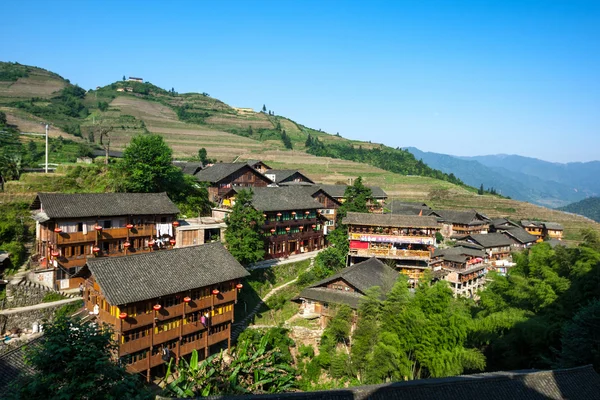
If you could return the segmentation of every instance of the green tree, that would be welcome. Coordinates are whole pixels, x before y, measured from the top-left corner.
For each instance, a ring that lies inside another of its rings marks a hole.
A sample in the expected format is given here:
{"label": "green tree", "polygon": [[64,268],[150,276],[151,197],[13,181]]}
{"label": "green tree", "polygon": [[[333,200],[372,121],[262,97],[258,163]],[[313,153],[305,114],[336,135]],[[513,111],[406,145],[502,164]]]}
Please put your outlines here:
{"label": "green tree", "polygon": [[108,103],[104,101],[101,101],[97,103],[99,110],[104,112],[105,111],[108,109],[109,105]]}
{"label": "green tree", "polygon": [[478,190],[478,195],[483,195],[485,192],[483,184],[483,182]]}
{"label": "green tree", "polygon": [[227,229],[225,233],[225,238],[228,249],[231,253],[241,264],[246,265],[262,260],[265,254],[262,227],[264,223],[264,218],[262,212],[256,210],[252,205],[252,191],[242,190],[237,195],[232,211],[226,218]]}
{"label": "green tree", "polygon": [[0,112],[0,125],[6,125],[7,121],[7,118],[5,113],[1,111]]}
{"label": "green tree", "polygon": [[581,309],[572,319],[563,326],[561,337],[562,348],[559,363],[559,367],[568,368],[588,364],[593,364],[600,370],[600,300],[598,299]]}
{"label": "green tree", "polygon": [[230,394],[246,394],[279,393],[293,390],[296,386],[295,376],[296,372],[287,358],[282,357],[286,352],[279,347],[272,347],[272,330],[260,336],[258,341],[253,340],[250,336],[240,337],[237,345],[231,349],[230,354],[226,359],[222,353],[211,356],[199,363],[197,350],[193,350],[189,363],[182,357],[176,369],[176,374],[171,374],[173,366],[169,364],[165,380],[173,379],[165,388],[166,394],[181,397],[191,397]]}
{"label": "green tree", "polygon": [[286,149],[290,149],[290,151],[293,147],[293,145],[290,138],[285,131],[284,129],[281,133],[281,138],[284,145]]}
{"label": "green tree", "polygon": [[338,220],[346,216],[347,212],[361,212],[365,213],[369,211],[367,204],[373,201],[372,193],[371,189],[365,186],[362,181],[362,177],[358,176],[352,185],[347,187],[344,194],[345,200],[338,212]]}
{"label": "green tree", "polygon": [[205,148],[200,148],[198,152],[198,157],[200,161],[202,164],[206,164],[208,163],[207,156],[207,152]]}
{"label": "green tree", "polygon": [[264,105],[263,103],[262,111],[264,114],[267,110],[265,103]]}
{"label": "green tree", "polygon": [[182,178],[182,174],[181,170],[172,164],[172,150],[164,141],[161,135],[140,135],[133,137],[130,143],[125,149],[122,160],[119,165],[119,169],[123,174],[123,184],[126,191],[131,192],[145,193],[156,192],[171,192],[176,191],[175,186],[179,183]]}
{"label": "green tree", "polygon": [[122,81],[126,81],[126,76],[124,75],[123,74]]}
{"label": "green tree", "polygon": [[59,315],[54,321],[44,324],[44,336],[39,345],[28,348],[25,357],[35,371],[34,375],[21,377],[9,392],[8,397],[14,399],[115,399],[119,398],[148,399],[153,398],[136,376],[130,375],[112,360],[112,354],[116,347],[111,341],[112,332],[105,328],[100,329],[95,325]]}

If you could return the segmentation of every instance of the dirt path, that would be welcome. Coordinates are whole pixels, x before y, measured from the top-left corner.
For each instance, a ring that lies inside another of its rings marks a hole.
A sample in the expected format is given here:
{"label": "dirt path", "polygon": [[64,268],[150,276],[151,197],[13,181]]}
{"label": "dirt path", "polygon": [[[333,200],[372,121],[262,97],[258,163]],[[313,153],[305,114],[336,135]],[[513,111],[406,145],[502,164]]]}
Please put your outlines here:
{"label": "dirt path", "polygon": [[[267,299],[268,299],[282,289],[297,281],[297,277],[279,286],[274,288],[266,294],[263,298],[245,318],[241,321],[233,324],[232,339],[234,341],[236,341],[239,335],[247,326],[249,322],[252,318],[260,309]],[[311,252],[311,257],[312,256],[310,265],[305,271],[310,271],[314,266],[314,261],[316,256],[316,252]],[[259,268],[266,268],[274,266],[272,265],[268,266],[264,266]],[[295,259],[289,262],[295,262],[300,260]],[[305,257],[301,259],[309,258],[310,257]],[[280,265],[278,263],[274,265]],[[284,264],[288,262],[283,262]]]}
{"label": "dirt path", "polygon": [[47,308],[82,300],[79,296],[74,298],[72,298],[46,303],[42,303],[29,306],[15,308],[11,308],[0,310],[0,315],[7,315],[19,313],[29,311]]}

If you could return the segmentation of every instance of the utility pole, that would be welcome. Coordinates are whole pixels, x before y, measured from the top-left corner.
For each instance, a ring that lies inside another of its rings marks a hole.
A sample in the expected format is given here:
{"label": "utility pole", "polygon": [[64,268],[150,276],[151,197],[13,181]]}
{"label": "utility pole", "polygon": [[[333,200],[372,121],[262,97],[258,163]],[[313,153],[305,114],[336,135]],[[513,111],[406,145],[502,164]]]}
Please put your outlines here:
{"label": "utility pole", "polygon": [[48,132],[49,126],[47,123],[45,126],[45,172],[47,175],[48,171]]}

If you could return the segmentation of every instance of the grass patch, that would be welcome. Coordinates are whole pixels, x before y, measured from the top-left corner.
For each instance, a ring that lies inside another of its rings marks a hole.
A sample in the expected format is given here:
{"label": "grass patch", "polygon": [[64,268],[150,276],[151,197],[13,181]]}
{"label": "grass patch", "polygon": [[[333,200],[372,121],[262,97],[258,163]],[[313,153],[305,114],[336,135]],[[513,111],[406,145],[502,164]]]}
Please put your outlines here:
{"label": "grass patch", "polygon": [[66,299],[67,298],[59,293],[53,292],[47,292],[42,299],[43,304],[44,303],[48,303]]}

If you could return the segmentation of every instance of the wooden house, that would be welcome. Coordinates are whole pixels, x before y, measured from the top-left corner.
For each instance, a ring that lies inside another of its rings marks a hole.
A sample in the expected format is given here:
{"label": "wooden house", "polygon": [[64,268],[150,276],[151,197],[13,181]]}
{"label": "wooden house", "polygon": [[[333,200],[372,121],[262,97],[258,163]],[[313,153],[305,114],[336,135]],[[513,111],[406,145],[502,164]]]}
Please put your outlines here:
{"label": "wooden house", "polygon": [[209,200],[220,205],[228,206],[223,203],[223,195],[228,192],[233,188],[264,187],[274,183],[270,179],[246,163],[217,163],[200,171],[195,174],[197,180],[208,184]]}
{"label": "wooden house", "polygon": [[407,275],[411,284],[415,285],[423,275],[424,271],[430,269],[429,264],[433,250],[436,245],[436,234],[441,229],[436,217],[363,213],[349,212],[342,222],[348,226],[348,234],[350,243],[349,256],[350,264],[362,261],[371,257],[376,257],[380,259],[393,261],[399,271]]}
{"label": "wooden house", "polygon": [[552,222],[544,222],[544,229],[543,234],[544,238],[551,239],[562,240],[563,237],[564,229],[562,225],[558,223]]}
{"label": "wooden house", "polygon": [[279,185],[286,183],[301,183],[314,184],[314,182],[308,177],[297,170],[283,170],[269,169],[264,173],[266,177],[270,179],[275,183]]}
{"label": "wooden house", "polygon": [[32,205],[36,222],[36,237],[35,250],[37,263],[35,267],[36,278],[40,283],[59,289],[75,288],[83,281],[73,275],[83,267],[88,258],[109,257],[149,252],[172,247],[175,242],[175,232],[174,225],[178,225],[176,217],[179,210],[165,193],[100,193],[78,194],[39,193]]}
{"label": "wooden house", "polygon": [[268,170],[273,169],[261,160],[247,160],[246,163],[259,172],[263,174],[265,174]]}
{"label": "wooden house", "polygon": [[512,249],[516,251],[522,250],[530,247],[536,243],[539,238],[533,235],[528,232],[518,224],[505,218],[493,219],[490,229],[493,232],[503,233],[504,234],[513,240]]}
{"label": "wooden house", "polygon": [[171,358],[179,359],[197,350],[201,359],[230,346],[232,324],[234,320],[234,307],[237,302],[238,292],[242,288],[241,279],[250,275],[219,242],[203,245],[123,257],[89,259],[80,275],[86,278],[84,296],[85,309],[99,322],[109,325],[115,333],[115,339],[118,344],[117,356],[130,373],[145,372],[149,381],[152,369],[164,364]]}
{"label": "wooden house", "polygon": [[181,169],[184,174],[189,175],[195,176],[198,172],[202,170],[204,166],[201,162],[179,161],[173,161],[173,165],[174,165]]}
{"label": "wooden house", "polygon": [[428,216],[432,211],[431,207],[424,203],[416,203],[404,202],[397,200],[393,200],[386,206],[391,214],[408,215],[415,215]]}
{"label": "wooden house", "polygon": [[444,273],[438,274],[441,279],[448,281],[455,296],[464,296],[473,298],[478,290],[480,290],[485,284],[488,265],[485,252],[481,249],[476,249],[460,246],[444,249],[436,249],[432,257],[431,266],[433,271],[443,271]]}
{"label": "wooden house", "polygon": [[303,290],[294,300],[301,303],[299,314],[305,318],[312,318],[319,317],[321,326],[325,327],[333,315],[332,310],[336,305],[347,305],[354,310],[358,309],[360,300],[364,298],[367,289],[376,286],[380,287],[383,295],[387,294],[392,288],[399,276],[398,272],[386,265],[376,258],[374,257],[353,265],[344,269],[332,276],[318,282]]}
{"label": "wooden house", "polygon": [[[369,207],[370,212],[377,213],[383,213],[383,209],[388,197],[385,191],[379,187],[375,186],[367,186],[371,191],[373,200],[370,200],[367,204],[368,209]],[[321,184],[320,186],[324,191],[337,200],[342,204],[345,200],[345,191],[348,186],[346,185],[331,185]]]}
{"label": "wooden house", "polygon": [[[292,186],[290,187],[277,187],[253,188],[252,206],[257,210],[263,212],[265,222],[262,228],[265,242],[266,258],[278,258],[320,249],[324,247],[324,220],[317,211],[324,206],[313,198],[305,188]],[[242,188],[235,188],[225,195],[224,200],[231,208],[235,205],[235,197]]]}
{"label": "wooden house", "polygon": [[433,210],[426,215],[436,216],[442,224],[441,234],[446,238],[462,238],[467,235],[474,234],[485,234],[489,232],[491,220],[486,216],[474,210],[465,211],[447,210]]}

